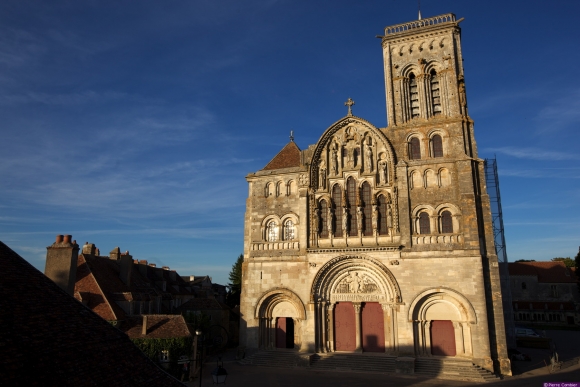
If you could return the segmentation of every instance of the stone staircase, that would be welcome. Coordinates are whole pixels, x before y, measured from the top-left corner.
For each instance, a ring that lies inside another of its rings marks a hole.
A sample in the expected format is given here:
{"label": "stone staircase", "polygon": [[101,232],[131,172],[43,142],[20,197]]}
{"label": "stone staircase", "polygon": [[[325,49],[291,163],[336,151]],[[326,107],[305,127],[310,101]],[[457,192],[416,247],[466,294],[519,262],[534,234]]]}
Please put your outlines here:
{"label": "stone staircase", "polygon": [[310,357],[310,367],[313,369],[322,370],[345,371],[369,372],[378,373],[395,373],[395,357],[390,356],[366,354],[351,354],[329,353],[327,354],[315,354]]}
{"label": "stone staircase", "polygon": [[500,379],[494,374],[480,367],[475,365],[470,361],[451,359],[423,358],[416,358],[415,363],[415,375],[426,377],[443,379],[484,382],[489,381],[496,381]]}
{"label": "stone staircase", "polygon": [[[279,367],[284,368],[305,367],[313,370],[382,373],[395,373],[396,357],[379,354],[368,354],[363,353],[357,354],[333,353],[321,354],[299,353],[293,350],[280,350],[259,350],[239,361],[240,364],[268,367]],[[416,358],[414,374],[417,376],[430,378],[480,382],[495,381],[500,380],[497,376],[490,372],[475,365],[469,360],[432,358]]]}
{"label": "stone staircase", "polygon": [[310,354],[304,354],[289,350],[261,350],[250,355],[239,361],[239,364],[246,365],[250,365],[272,367],[292,368],[293,367],[308,367]]}

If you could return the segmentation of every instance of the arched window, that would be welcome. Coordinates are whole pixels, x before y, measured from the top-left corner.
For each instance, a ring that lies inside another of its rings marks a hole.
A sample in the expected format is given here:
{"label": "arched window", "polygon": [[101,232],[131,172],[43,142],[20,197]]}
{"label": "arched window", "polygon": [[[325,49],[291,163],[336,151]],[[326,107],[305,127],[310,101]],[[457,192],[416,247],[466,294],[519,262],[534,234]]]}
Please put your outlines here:
{"label": "arched window", "polygon": [[276,185],[276,195],[277,197],[282,195],[282,184],[283,184],[282,182],[278,182]]}
{"label": "arched window", "polygon": [[381,195],[380,195],[377,200],[379,216],[378,219],[378,234],[381,235],[387,235],[388,233],[387,222],[387,204],[385,196]]}
{"label": "arched window", "polygon": [[450,212],[448,211],[443,211],[441,214],[441,232],[444,233],[453,233],[453,229],[452,216]]}
{"label": "arched window", "polygon": [[328,238],[329,235],[328,230],[328,206],[326,201],[322,200],[319,204],[320,215],[319,224],[319,232],[320,238]]}
{"label": "arched window", "polygon": [[409,155],[410,159],[421,159],[420,140],[416,137],[414,137],[410,139],[409,146]]}
{"label": "arched window", "polygon": [[435,135],[431,138],[432,150],[433,154],[432,152],[433,157],[443,157],[443,150],[442,139],[440,135]]}
{"label": "arched window", "polygon": [[362,186],[362,204],[364,207],[364,221],[363,225],[364,229],[364,236],[372,236],[373,232],[372,223],[372,212],[371,195],[371,191],[370,186],[368,182],[364,182]]}
{"label": "arched window", "polygon": [[284,222],[283,232],[284,230],[284,240],[288,240],[287,241],[296,239],[295,238],[295,226],[292,220],[290,219],[289,219]]}
{"label": "arched window", "polygon": [[342,203],[342,191],[340,186],[337,184],[333,186],[332,198],[334,209],[334,225],[333,223],[334,236],[339,237],[343,237],[342,226],[342,219],[343,215],[342,208],[343,204]]}
{"label": "arched window", "polygon": [[431,233],[430,228],[430,222],[429,215],[425,212],[421,212],[419,215],[419,220],[420,234],[429,234]]}
{"label": "arched window", "polygon": [[431,88],[432,110],[434,116],[441,114],[441,104],[440,95],[439,82],[439,78],[435,70],[432,70],[430,76],[431,74],[430,84]]}
{"label": "arched window", "polygon": [[273,242],[278,240],[278,226],[276,222],[272,220],[268,222],[266,229],[266,237],[268,242]]}
{"label": "arched window", "polygon": [[265,196],[268,197],[272,195],[273,193],[273,187],[272,183],[267,183],[265,189]]}
{"label": "arched window", "polygon": [[354,178],[349,177],[347,183],[347,194],[348,210],[350,222],[348,222],[349,236],[358,236],[357,222],[356,205],[357,192],[357,187]]}
{"label": "arched window", "polygon": [[415,75],[412,72],[409,76],[409,92],[410,102],[411,118],[415,118],[420,116],[419,105],[419,101],[417,83]]}
{"label": "arched window", "polygon": [[295,193],[296,189],[296,183],[293,181],[289,181],[287,184],[287,196],[289,196]]}

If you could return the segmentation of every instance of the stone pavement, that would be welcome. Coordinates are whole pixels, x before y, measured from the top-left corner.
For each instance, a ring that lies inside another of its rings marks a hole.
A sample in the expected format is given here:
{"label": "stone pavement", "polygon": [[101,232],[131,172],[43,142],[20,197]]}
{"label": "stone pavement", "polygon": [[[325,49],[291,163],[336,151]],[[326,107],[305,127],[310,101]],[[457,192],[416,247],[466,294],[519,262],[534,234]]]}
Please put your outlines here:
{"label": "stone pavement", "polygon": [[[392,386],[432,387],[455,386],[474,386],[479,385],[509,387],[523,387],[536,386],[541,387],[546,382],[580,382],[580,364],[574,366],[553,374],[549,374],[547,369],[543,366],[513,377],[488,383],[480,383],[438,379],[432,379],[416,376],[408,376],[396,374],[373,374],[354,372],[313,371],[307,368],[282,368],[247,366],[243,366],[225,356],[224,361],[224,367],[229,373],[225,386],[235,387],[242,386],[263,387],[267,386],[278,387],[289,387],[293,386],[306,387],[319,387],[329,385],[333,387],[356,387],[381,385]],[[217,366],[215,360],[206,362],[203,371],[202,386],[208,386],[212,385],[211,371]],[[186,384],[192,387],[199,387],[199,379],[195,380]]]}

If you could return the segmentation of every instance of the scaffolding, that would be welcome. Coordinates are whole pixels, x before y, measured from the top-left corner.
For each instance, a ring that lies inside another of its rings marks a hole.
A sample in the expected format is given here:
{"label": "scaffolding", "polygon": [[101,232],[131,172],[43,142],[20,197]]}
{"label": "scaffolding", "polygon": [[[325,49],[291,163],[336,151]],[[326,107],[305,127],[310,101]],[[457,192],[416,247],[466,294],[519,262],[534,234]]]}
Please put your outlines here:
{"label": "scaffolding", "polygon": [[492,226],[494,237],[495,251],[498,258],[502,296],[507,345],[510,347],[516,347],[514,317],[509,277],[508,262],[506,247],[500,191],[497,169],[497,161],[495,157],[492,159],[485,159],[484,164],[485,176],[487,191],[490,201],[490,206],[492,218]]}

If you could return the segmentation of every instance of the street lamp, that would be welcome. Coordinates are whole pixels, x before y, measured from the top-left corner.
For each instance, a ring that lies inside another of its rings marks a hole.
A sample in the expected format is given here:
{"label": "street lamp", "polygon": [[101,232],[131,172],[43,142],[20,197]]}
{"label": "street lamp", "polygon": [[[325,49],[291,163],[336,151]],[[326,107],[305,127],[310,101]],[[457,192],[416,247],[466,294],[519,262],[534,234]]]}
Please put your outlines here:
{"label": "street lamp", "polygon": [[201,387],[202,375],[203,361],[202,363],[203,351],[203,339],[202,341],[201,338],[202,334],[202,331],[198,329],[195,332],[196,335],[199,343],[201,339],[201,348],[199,359],[199,365],[200,363],[199,370],[199,386]]}
{"label": "street lamp", "polygon": [[223,362],[220,357],[218,357],[217,366],[212,372],[212,376],[214,384],[225,384],[226,379],[228,374],[224,367],[223,366]]}

